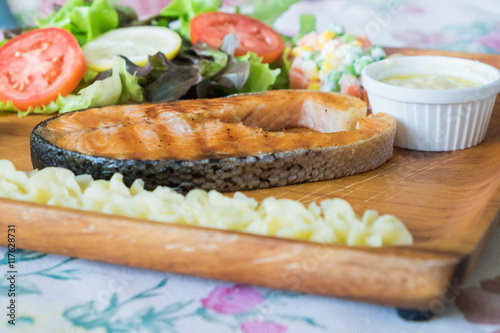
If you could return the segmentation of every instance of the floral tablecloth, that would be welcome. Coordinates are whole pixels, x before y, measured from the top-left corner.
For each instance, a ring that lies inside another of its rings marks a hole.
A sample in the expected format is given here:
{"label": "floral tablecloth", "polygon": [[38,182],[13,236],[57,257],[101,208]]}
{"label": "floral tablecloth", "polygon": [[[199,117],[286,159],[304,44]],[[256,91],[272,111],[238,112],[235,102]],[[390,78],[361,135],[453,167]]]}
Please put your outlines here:
{"label": "floral tablecloth", "polygon": [[[265,333],[296,332],[500,332],[500,231],[499,229],[466,285],[452,297],[436,300],[437,317],[428,322],[410,322],[402,320],[393,308],[337,299],[281,291],[120,266],[35,252],[18,250],[16,254],[17,267],[16,286],[17,315],[14,327],[8,323],[9,290],[8,257],[6,248],[0,247],[0,272],[4,276],[0,281],[0,304],[4,311],[0,325],[0,332],[36,332],[41,333],[72,332],[261,332]],[[467,0],[376,1],[353,1],[309,1],[296,4],[276,22],[276,28],[284,33],[293,34],[297,29],[298,16],[303,13],[315,13],[318,18],[318,31],[326,28],[332,21],[344,24],[349,31],[366,33],[375,43],[387,46],[405,46],[489,53],[500,53],[500,0]],[[149,7],[138,1],[143,15],[148,15],[148,10],[164,3],[158,1]]]}

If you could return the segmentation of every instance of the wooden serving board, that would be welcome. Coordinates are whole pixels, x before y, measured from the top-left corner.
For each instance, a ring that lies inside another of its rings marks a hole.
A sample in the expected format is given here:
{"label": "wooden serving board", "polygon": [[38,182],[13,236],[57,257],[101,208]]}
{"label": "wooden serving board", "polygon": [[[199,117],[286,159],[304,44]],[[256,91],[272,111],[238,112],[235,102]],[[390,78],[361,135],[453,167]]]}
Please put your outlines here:
{"label": "wooden serving board", "polygon": [[[414,236],[415,244],[411,246],[383,248],[359,248],[330,245],[203,228],[155,222],[66,209],[4,199],[0,199],[0,244],[6,245],[7,224],[16,224],[17,247],[107,262],[290,290],[354,299],[399,307],[428,310],[448,287],[462,284],[472,270],[497,226],[500,216],[500,101],[497,100],[485,142],[473,148],[452,152],[419,152],[396,148],[393,156],[387,164],[373,171],[336,180],[247,192],[246,194],[259,200],[269,196],[294,199],[306,204],[328,198],[340,197],[348,200],[359,214],[368,209],[376,209],[382,214],[394,214],[404,222]],[[29,135],[32,128],[46,116],[19,118],[13,114],[1,114],[0,119],[0,159],[9,159],[21,170],[31,170],[29,151]],[[390,53],[452,55],[480,60],[500,68],[500,56],[463,54],[431,51],[390,49]]]}

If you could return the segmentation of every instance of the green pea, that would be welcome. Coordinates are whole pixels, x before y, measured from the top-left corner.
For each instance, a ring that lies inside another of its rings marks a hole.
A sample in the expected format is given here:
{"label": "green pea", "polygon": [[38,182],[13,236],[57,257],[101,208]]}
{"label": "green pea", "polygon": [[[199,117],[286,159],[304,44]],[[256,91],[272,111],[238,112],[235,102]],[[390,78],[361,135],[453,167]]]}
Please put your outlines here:
{"label": "green pea", "polygon": [[375,60],[373,61],[377,61],[385,59],[387,55],[386,54],[383,48],[379,46],[373,46],[370,50],[369,55]]}
{"label": "green pea", "polygon": [[328,30],[332,31],[337,37],[342,36],[345,34],[345,28],[341,25],[337,23],[333,23]]}
{"label": "green pea", "polygon": [[348,49],[344,58],[344,62],[347,64],[352,64],[358,59],[364,55],[364,53],[361,47],[357,46],[353,46],[349,48]]}
{"label": "green pea", "polygon": [[340,86],[338,82],[331,81],[327,81],[321,86],[320,91],[325,92],[340,92]]}
{"label": "green pea", "polygon": [[341,41],[345,44],[348,44],[356,40],[356,36],[353,34],[347,33],[349,34],[346,34],[341,37]]}
{"label": "green pea", "polygon": [[355,73],[359,76],[364,68],[368,65],[374,62],[374,59],[370,56],[363,56],[355,61],[354,66]]}
{"label": "green pea", "polygon": [[348,74],[350,74],[354,76],[356,75],[356,73],[353,65],[344,65],[340,67],[340,71],[343,73]]}
{"label": "green pea", "polygon": [[334,82],[338,83],[340,79],[341,78],[343,73],[341,71],[337,70],[332,70],[330,71],[329,71],[326,77],[326,82]]}
{"label": "green pea", "polygon": [[319,71],[320,68],[321,69],[325,61],[325,59],[320,59],[316,61],[316,63]]}

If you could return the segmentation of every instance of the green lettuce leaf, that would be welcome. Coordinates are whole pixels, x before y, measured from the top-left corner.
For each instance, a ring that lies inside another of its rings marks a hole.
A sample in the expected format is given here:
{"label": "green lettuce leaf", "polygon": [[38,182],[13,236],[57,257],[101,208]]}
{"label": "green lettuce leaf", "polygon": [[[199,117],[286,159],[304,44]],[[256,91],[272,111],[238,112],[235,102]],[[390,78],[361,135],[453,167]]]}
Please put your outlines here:
{"label": "green lettuce leaf", "polygon": [[197,88],[198,98],[216,97],[225,96],[232,94],[241,93],[261,92],[269,89],[275,82],[281,71],[280,67],[273,69],[267,64],[262,64],[262,58],[251,52],[243,56],[235,57],[234,54],[235,49],[239,46],[239,42],[237,38],[234,34],[228,34],[224,39],[219,52],[223,52],[228,55],[227,65],[222,70],[212,77],[205,77],[203,81],[199,83]]}
{"label": "green lettuce leaf", "polygon": [[148,80],[143,86],[146,92],[147,102],[157,102],[177,99],[218,97],[236,93],[255,92],[265,91],[273,85],[280,72],[280,68],[270,68],[268,64],[262,64],[262,58],[252,53],[235,58],[234,53],[240,44],[235,34],[228,34],[224,39],[219,50],[201,42],[197,42],[189,49],[185,49],[172,61],[165,58],[160,62],[151,56],[148,64],[155,68],[149,73],[144,73],[140,68],[134,69]]}
{"label": "green lettuce leaf", "polygon": [[233,34],[229,34],[225,36],[219,51],[206,44],[201,42],[196,43],[193,48],[197,55],[205,58],[200,61],[199,66],[203,80],[196,86],[197,98],[217,97],[227,95],[226,89],[234,89],[238,90],[242,89],[248,78],[250,67],[249,63],[242,61],[238,61],[234,56],[234,51],[238,48],[239,44],[238,38]]}
{"label": "green lettuce leaf", "polygon": [[17,108],[13,105],[11,101],[5,101],[7,102],[0,101],[0,111],[13,112],[18,112],[18,117],[23,117],[31,113],[42,114],[52,114],[59,111],[60,107],[58,101],[54,101],[47,105],[40,107],[30,107],[27,111],[23,111]]}
{"label": "green lettuce leaf", "polygon": [[96,0],[89,2],[82,0],[69,0],[57,11],[50,14],[46,19],[37,20],[38,28],[53,27],[58,27],[63,28],[71,32],[77,39],[80,45],[83,45],[89,41],[102,34],[119,26],[119,17],[117,11],[109,4],[107,0]]}
{"label": "green lettuce leaf", "polygon": [[198,42],[192,46],[193,50],[199,58],[198,62],[194,61],[198,65],[200,74],[204,79],[212,77],[219,73],[226,67],[229,59],[229,54],[225,52],[216,49],[209,46],[205,43],[201,42]]}
{"label": "green lettuce leaf", "polygon": [[74,94],[59,98],[57,102],[60,106],[59,112],[63,113],[81,109],[127,103],[128,102],[142,102],[144,98],[142,88],[139,83],[139,78],[129,73],[126,68],[126,63],[124,59],[120,57],[115,57],[113,61],[112,73],[110,77],[102,80],[97,80],[86,88],[80,90],[78,94]]}
{"label": "green lettuce leaf", "polygon": [[114,8],[116,11],[118,15],[118,19],[119,23],[118,26],[121,27],[130,26],[137,22],[138,22],[138,18],[137,14],[133,8],[127,6],[115,5]]}
{"label": "green lettuce leaf", "polygon": [[64,28],[70,31],[72,23],[70,17],[72,10],[79,6],[84,6],[84,0],[68,0],[64,5],[56,11],[53,12],[44,19],[40,19],[36,20],[36,22],[40,28],[51,27],[57,27]]}
{"label": "green lettuce leaf", "polygon": [[149,63],[153,67],[150,73],[148,74],[146,82],[144,86],[147,96],[148,102],[160,102],[179,99],[187,93],[191,87],[201,81],[201,78],[196,67],[194,66],[178,65],[167,58],[161,53],[157,53],[156,55],[149,57]]}
{"label": "green lettuce leaf", "polygon": [[86,88],[82,89],[76,94],[72,94],[65,96],[61,96],[56,100],[47,105],[40,107],[31,107],[25,111],[20,110],[13,105],[11,101],[4,102],[0,101],[0,111],[10,111],[17,112],[21,118],[31,113],[40,114],[52,114],[57,112],[62,113],[93,107],[107,106],[111,105],[129,103],[138,103],[144,100],[142,88],[139,83],[139,78],[129,73],[126,68],[126,63],[124,59],[120,57],[114,57],[113,66],[110,76],[101,80],[96,80]]}
{"label": "green lettuce leaf", "polygon": [[240,93],[259,92],[267,90],[274,84],[277,78],[281,71],[279,68],[273,69],[270,68],[269,64],[262,63],[262,58],[257,56],[255,53],[250,52],[245,55],[236,58],[240,61],[246,62],[250,64],[249,76],[245,84],[242,89],[237,92]]}
{"label": "green lettuce leaf", "polygon": [[316,30],[316,18],[314,15],[310,14],[304,14],[300,16],[300,29],[298,34],[292,37],[292,41],[294,44],[301,38],[305,35],[311,32]]}
{"label": "green lettuce leaf", "polygon": [[17,112],[20,110],[16,108],[11,101],[4,102],[0,100],[0,111],[6,111]]}
{"label": "green lettuce leaf", "polygon": [[298,2],[301,0],[271,0],[273,1],[265,0],[255,0],[253,6],[253,13],[249,15],[265,23],[271,27],[278,17],[284,12],[293,4]]}
{"label": "green lettuce leaf", "polygon": [[270,68],[275,69],[280,69],[281,71],[276,80],[270,89],[276,90],[281,89],[289,89],[289,72],[291,65],[291,63],[289,59],[289,55],[292,49],[291,47],[286,47],[283,52],[281,60],[270,64]]}
{"label": "green lettuce leaf", "polygon": [[189,40],[190,38],[190,30],[189,23],[190,19],[199,14],[212,11],[217,11],[221,4],[221,0],[174,0],[162,10],[159,15],[168,18],[175,20],[179,20],[180,24],[180,28],[176,30],[183,37]]}

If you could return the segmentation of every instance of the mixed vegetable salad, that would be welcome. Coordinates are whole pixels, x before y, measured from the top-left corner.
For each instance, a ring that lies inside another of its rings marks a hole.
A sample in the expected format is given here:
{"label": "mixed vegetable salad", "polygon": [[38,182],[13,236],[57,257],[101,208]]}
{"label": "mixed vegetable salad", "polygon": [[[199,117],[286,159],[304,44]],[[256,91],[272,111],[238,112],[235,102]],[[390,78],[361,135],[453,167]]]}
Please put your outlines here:
{"label": "mixed vegetable salad", "polygon": [[339,92],[365,99],[359,78],[364,67],[372,63],[386,58],[386,52],[379,46],[372,46],[371,42],[365,37],[346,33],[343,27],[339,25],[332,25],[332,27],[320,34],[313,31],[300,38],[292,50],[293,60],[290,71],[290,86],[294,89],[304,89]]}
{"label": "mixed vegetable salad", "polygon": [[[21,117],[31,113],[62,113],[85,108],[130,103],[153,102],[193,98],[221,97],[236,93],[256,92],[274,89],[303,88],[345,92],[356,95],[358,91],[344,89],[345,82],[357,83],[361,66],[382,58],[376,49],[364,47],[353,58],[350,51],[341,56],[355,59],[336,69],[319,46],[330,47],[330,42],[342,38],[345,45],[357,43],[362,39],[345,33],[338,26],[318,37],[315,33],[315,18],[310,15],[303,15],[299,34],[292,38],[282,36],[270,26],[291,4],[299,0],[255,1],[252,14],[229,13],[220,12],[221,0],[174,0],[157,15],[146,20],[140,20],[131,8],[110,5],[107,0],[70,0],[46,18],[37,21],[37,26],[6,32],[7,39],[0,44],[0,111],[17,111]],[[313,37],[324,42],[313,46],[306,43]],[[306,84],[297,84],[297,73]],[[366,51],[372,54],[369,60]],[[324,40],[327,35],[332,40]]]}

